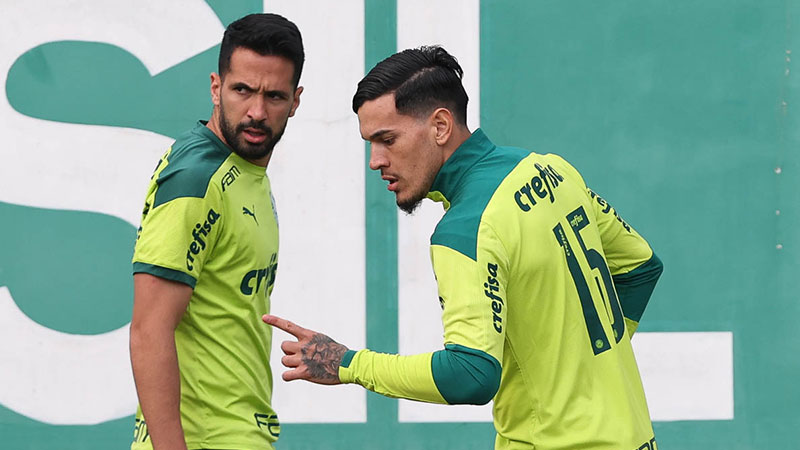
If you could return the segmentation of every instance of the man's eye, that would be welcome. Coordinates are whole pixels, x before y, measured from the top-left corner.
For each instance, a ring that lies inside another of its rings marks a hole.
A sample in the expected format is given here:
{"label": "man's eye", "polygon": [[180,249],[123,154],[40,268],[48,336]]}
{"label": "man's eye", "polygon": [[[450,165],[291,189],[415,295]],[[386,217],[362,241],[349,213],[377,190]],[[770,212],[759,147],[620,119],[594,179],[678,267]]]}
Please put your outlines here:
{"label": "man's eye", "polygon": [[245,93],[247,92],[247,88],[240,86],[238,86],[233,88],[234,91],[241,94],[241,93]]}
{"label": "man's eye", "polygon": [[385,145],[391,145],[393,144],[395,139],[393,138],[385,138],[383,141]]}

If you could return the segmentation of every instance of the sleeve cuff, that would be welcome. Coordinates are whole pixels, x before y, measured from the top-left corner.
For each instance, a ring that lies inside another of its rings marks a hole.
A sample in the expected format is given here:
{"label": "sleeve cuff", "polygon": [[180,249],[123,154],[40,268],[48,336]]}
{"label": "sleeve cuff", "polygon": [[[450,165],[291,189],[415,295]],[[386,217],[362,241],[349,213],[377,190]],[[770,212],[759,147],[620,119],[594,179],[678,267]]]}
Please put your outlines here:
{"label": "sleeve cuff", "polygon": [[647,261],[631,271],[625,274],[621,274],[612,276],[620,304],[623,310],[624,316],[636,322],[640,321],[657,282],[663,270],[663,265],[659,258],[653,253],[652,257]]}
{"label": "sleeve cuff", "polygon": [[193,277],[183,272],[151,264],[140,262],[133,262],[133,273],[147,273],[154,276],[165,279],[182,283],[194,288],[197,280]]}
{"label": "sleeve cuff", "polygon": [[339,378],[342,383],[355,383],[355,376],[350,366],[358,351],[352,350],[348,350],[344,355],[340,364],[339,371]]}
{"label": "sleeve cuff", "polygon": [[431,369],[436,386],[445,401],[450,404],[465,404],[482,405],[491,401],[499,388],[502,372],[500,363],[492,356],[482,351],[454,344],[446,344],[445,349],[433,353]]}
{"label": "sleeve cuff", "polygon": [[352,361],[352,360],[356,353],[356,351],[352,350],[348,350],[344,355],[340,364],[341,366],[345,368],[349,368],[349,366]]}

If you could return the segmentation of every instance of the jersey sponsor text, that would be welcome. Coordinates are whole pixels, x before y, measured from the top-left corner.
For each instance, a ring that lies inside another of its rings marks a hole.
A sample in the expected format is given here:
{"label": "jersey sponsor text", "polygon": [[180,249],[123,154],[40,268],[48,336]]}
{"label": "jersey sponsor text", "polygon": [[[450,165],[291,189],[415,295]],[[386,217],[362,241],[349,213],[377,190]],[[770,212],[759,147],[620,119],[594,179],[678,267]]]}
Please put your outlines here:
{"label": "jersey sponsor text", "polygon": [[147,426],[146,421],[143,419],[136,418],[135,422],[134,433],[134,443],[139,442],[145,442],[149,438],[149,434]]}
{"label": "jersey sponsor text", "polygon": [[223,193],[224,191],[225,193],[226,187],[230,187],[241,173],[236,165],[232,165],[228,172],[224,175],[222,177],[220,182]]}
{"label": "jersey sponsor text", "polygon": [[544,167],[537,162],[534,166],[538,171],[538,175],[533,176],[531,180],[514,193],[514,199],[518,207],[524,212],[528,212],[537,202],[533,194],[540,199],[548,198],[552,204],[555,201],[554,190],[564,179],[561,175],[556,172],[550,164]]}
{"label": "jersey sponsor text", "polygon": [[497,279],[497,264],[489,263],[487,265],[488,275],[487,282],[483,284],[484,288],[484,295],[491,300],[491,305],[493,320],[493,325],[498,334],[502,332],[502,319],[499,315],[502,311],[504,303],[502,298],[496,294],[500,289],[498,280]]}
{"label": "jersey sponsor text", "polygon": [[[277,254],[273,253],[268,267],[248,271],[243,277],[240,286],[242,294],[249,296],[259,292],[263,281],[266,280],[264,284],[266,289],[267,289],[274,284],[277,267]],[[254,282],[256,286],[252,286]]]}
{"label": "jersey sponsor text", "polygon": [[254,417],[257,424],[259,428],[265,428],[270,434],[276,438],[280,436],[280,425],[277,414],[270,414],[254,413]]}
{"label": "jersey sponsor text", "polygon": [[196,223],[195,228],[192,232],[193,241],[191,242],[187,251],[186,262],[186,266],[189,271],[193,270],[194,255],[197,255],[206,249],[206,244],[203,237],[208,235],[211,231],[213,226],[221,216],[212,209],[208,211],[206,220],[202,224]]}
{"label": "jersey sponsor text", "polygon": [[593,191],[589,188],[588,193],[590,194],[591,198],[596,200],[598,204],[604,208],[601,212],[605,214],[612,212],[614,216],[620,223],[627,232],[630,233],[631,229],[629,225],[621,218],[617,212],[608,202]]}
{"label": "jersey sponsor text", "polygon": [[635,450],[658,450],[658,446],[654,437],[649,440],[649,441],[644,443]]}

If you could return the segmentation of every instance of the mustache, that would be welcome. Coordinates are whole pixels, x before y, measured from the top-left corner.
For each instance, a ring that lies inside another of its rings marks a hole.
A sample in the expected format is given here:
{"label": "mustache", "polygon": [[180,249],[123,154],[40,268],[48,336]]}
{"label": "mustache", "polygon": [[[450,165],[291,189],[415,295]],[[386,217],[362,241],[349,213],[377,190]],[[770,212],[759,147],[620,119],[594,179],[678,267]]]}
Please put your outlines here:
{"label": "mustache", "polygon": [[273,133],[272,129],[263,122],[249,121],[250,122],[240,123],[236,128],[236,132],[238,133],[243,131],[247,128],[252,128],[264,132],[269,138],[273,138]]}

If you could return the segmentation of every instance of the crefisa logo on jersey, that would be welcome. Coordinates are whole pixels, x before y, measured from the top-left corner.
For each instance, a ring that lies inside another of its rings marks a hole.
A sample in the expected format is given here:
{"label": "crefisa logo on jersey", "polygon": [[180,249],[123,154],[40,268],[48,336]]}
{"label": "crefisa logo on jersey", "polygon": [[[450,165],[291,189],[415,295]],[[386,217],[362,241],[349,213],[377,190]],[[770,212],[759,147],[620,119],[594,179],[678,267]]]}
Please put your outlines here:
{"label": "crefisa logo on jersey", "polygon": [[497,294],[500,289],[500,285],[497,279],[497,264],[487,263],[487,269],[488,271],[487,282],[483,284],[485,296],[491,300],[491,307],[493,315],[493,324],[494,328],[498,333],[502,333],[502,319],[499,315],[502,311],[504,303],[503,299]]}
{"label": "crefisa logo on jersey", "polygon": [[203,238],[208,236],[212,230],[213,226],[221,216],[212,209],[209,209],[206,219],[203,223],[197,223],[192,231],[193,240],[189,245],[186,258],[186,266],[189,271],[193,270],[194,257],[207,248],[206,243]]}
{"label": "crefisa logo on jersey", "polygon": [[542,200],[549,197],[551,203],[555,202],[554,191],[564,179],[550,164],[544,167],[537,162],[534,166],[538,171],[538,175],[534,175],[531,180],[514,193],[514,199],[517,205],[522,211],[527,212],[531,210],[531,208],[537,204],[536,197]]}
{"label": "crefisa logo on jersey", "polygon": [[268,290],[270,286],[274,285],[277,268],[277,253],[273,253],[268,266],[264,268],[254,269],[249,271],[244,275],[240,285],[240,290],[244,295],[249,296],[259,292],[263,283],[264,290]]}

